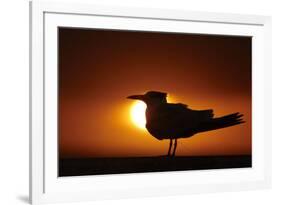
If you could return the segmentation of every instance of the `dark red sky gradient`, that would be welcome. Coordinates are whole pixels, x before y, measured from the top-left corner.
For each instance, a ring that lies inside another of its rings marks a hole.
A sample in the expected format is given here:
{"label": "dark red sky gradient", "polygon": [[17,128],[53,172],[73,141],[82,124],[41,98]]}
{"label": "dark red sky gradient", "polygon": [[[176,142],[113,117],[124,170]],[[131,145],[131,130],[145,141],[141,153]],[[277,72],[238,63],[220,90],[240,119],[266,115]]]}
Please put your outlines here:
{"label": "dark red sky gradient", "polygon": [[168,147],[168,141],[158,141],[147,132],[139,129],[132,124],[129,112],[132,101],[126,99],[126,95],[141,94],[149,90],[156,90],[168,92],[174,101],[185,103],[192,109],[200,109],[213,108],[217,117],[223,115],[238,111],[243,113],[247,122],[241,125],[197,135],[188,139],[179,140],[177,155],[228,155],[251,154],[251,38],[247,37],[164,33],[78,29],[68,28],[59,28],[59,157],[88,157],[119,156],[151,156],[165,154]]}

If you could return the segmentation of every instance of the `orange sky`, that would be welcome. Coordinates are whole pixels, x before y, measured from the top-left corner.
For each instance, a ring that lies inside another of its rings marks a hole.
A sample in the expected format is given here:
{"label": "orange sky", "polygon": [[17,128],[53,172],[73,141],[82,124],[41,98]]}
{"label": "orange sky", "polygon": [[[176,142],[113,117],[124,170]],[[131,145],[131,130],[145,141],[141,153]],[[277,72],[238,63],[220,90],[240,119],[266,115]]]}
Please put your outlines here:
{"label": "orange sky", "polygon": [[61,158],[72,157],[103,157],[126,156],[154,156],[166,154],[168,148],[169,140],[160,141],[151,136],[147,131],[140,129],[133,124],[130,118],[130,109],[133,101],[126,99],[128,95],[141,94],[149,90],[156,90],[168,92],[173,101],[185,103],[192,109],[214,109],[216,117],[239,111],[245,115],[246,124],[195,135],[191,138],[178,140],[177,155],[228,155],[251,154],[251,38],[245,37],[176,34],[120,31],[92,30],[59,28],[59,154]]}

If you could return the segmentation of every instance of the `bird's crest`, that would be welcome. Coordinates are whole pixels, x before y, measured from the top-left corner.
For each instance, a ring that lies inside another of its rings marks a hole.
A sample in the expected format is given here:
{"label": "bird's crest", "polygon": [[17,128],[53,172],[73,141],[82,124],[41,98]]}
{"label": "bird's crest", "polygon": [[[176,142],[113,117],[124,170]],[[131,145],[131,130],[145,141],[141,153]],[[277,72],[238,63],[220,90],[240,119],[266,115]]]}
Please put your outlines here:
{"label": "bird's crest", "polygon": [[167,97],[167,93],[156,91],[148,91],[145,95],[151,98],[166,98]]}

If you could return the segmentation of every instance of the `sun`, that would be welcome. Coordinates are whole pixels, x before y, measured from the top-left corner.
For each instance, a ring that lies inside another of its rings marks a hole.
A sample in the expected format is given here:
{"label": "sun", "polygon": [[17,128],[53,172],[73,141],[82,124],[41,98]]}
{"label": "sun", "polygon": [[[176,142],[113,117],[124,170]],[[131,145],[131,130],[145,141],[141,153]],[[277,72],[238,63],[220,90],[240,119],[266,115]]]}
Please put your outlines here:
{"label": "sun", "polygon": [[145,112],[146,108],[146,104],[145,103],[141,101],[136,101],[131,108],[130,113],[131,119],[134,124],[139,128],[141,129],[145,129],[146,121]]}

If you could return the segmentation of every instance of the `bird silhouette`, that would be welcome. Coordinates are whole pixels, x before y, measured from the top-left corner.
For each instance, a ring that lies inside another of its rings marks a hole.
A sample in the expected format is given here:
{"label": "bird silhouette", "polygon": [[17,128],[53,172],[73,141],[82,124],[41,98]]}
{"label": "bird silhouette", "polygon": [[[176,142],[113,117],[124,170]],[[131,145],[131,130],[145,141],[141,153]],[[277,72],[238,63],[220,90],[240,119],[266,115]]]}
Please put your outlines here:
{"label": "bird silhouette", "polygon": [[[142,95],[133,95],[126,97],[129,99],[140,100],[144,102],[147,106],[145,115],[146,117],[146,128],[150,134],[154,137],[159,140],[168,139],[170,140],[168,152],[167,156],[175,156],[177,145],[177,139],[182,138],[188,138],[193,136],[199,133],[228,127],[240,124],[245,122],[242,118],[243,115],[238,112],[227,115],[220,117],[214,117],[213,109],[203,110],[194,110],[190,109],[187,105],[180,103],[167,103],[167,93],[156,91],[150,91]],[[174,139],[174,147],[171,155],[171,150]]]}

